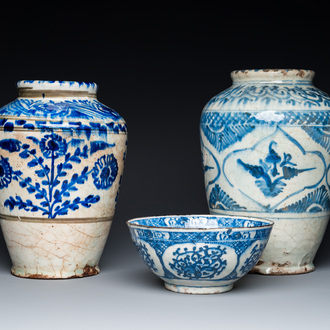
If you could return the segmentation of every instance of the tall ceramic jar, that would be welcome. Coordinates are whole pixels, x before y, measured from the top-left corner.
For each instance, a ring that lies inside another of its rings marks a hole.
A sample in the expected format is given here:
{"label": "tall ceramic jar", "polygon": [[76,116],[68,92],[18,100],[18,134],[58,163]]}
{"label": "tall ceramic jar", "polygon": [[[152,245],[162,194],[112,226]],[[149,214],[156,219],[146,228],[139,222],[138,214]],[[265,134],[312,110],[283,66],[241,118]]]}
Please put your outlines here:
{"label": "tall ceramic jar", "polygon": [[326,229],[330,212],[330,155],[330,97],[312,85],[314,72],[309,70],[245,70],[231,72],[233,83],[231,87],[212,98],[206,105],[202,112],[200,126],[202,154],[204,167],[206,192],[210,213],[258,217],[272,219],[275,224],[268,244],[259,262],[252,271],[267,274],[292,274],[305,273],[314,270],[313,261]]}
{"label": "tall ceramic jar", "polygon": [[97,85],[93,83],[81,83],[69,81],[21,81],[17,83],[18,91],[18,98],[0,109],[0,212],[1,226],[12,262],[12,274],[22,277],[37,278],[73,278],[97,274],[99,270],[99,261],[105,245],[113,218],[124,166],[127,130],[124,120],[113,110],[99,102],[96,97]]}

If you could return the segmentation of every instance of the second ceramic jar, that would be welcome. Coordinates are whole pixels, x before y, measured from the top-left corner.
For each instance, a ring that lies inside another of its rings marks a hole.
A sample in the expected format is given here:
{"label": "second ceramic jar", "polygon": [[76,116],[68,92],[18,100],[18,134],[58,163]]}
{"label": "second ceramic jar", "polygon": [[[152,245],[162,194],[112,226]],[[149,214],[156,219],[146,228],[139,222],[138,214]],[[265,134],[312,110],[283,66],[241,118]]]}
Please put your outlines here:
{"label": "second ceramic jar", "polygon": [[1,226],[13,265],[11,271],[15,276],[35,278],[69,278],[93,275],[99,272],[99,261],[108,236],[114,213],[120,184],[123,172],[126,149],[126,123],[116,112],[99,102],[96,97],[96,84],[65,81],[19,81],[18,86],[19,98],[0,109],[0,210]]}
{"label": "second ceramic jar", "polygon": [[231,73],[233,83],[231,87],[212,98],[206,105],[202,113],[200,127],[206,191],[210,212],[216,214],[244,215],[272,219],[275,223],[268,245],[253,271],[265,274],[292,274],[305,273],[314,270],[313,260],[325,233],[330,212],[329,184],[330,142],[330,97],[312,85],[314,72],[309,70],[240,70]]}

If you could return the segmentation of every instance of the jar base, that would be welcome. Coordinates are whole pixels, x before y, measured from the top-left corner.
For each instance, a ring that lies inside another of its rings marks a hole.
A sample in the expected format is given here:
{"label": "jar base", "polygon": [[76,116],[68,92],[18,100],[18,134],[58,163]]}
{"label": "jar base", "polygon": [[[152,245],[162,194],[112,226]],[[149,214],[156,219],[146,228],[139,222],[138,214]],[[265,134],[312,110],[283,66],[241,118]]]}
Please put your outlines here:
{"label": "jar base", "polygon": [[201,287],[188,286],[180,285],[170,284],[164,281],[164,285],[166,289],[173,292],[187,294],[214,294],[223,293],[232,290],[234,284],[221,286]]}
{"label": "jar base", "polygon": [[251,273],[258,273],[264,275],[291,275],[304,274],[312,272],[316,269],[313,263],[305,264],[301,266],[293,266],[288,263],[281,264],[272,262],[274,263],[270,264],[272,265],[262,264],[254,266],[250,272]]}
{"label": "jar base", "polygon": [[11,268],[11,274],[17,277],[23,278],[38,279],[71,279],[92,276],[96,275],[100,273],[100,270],[98,266],[90,266],[86,265],[83,269],[78,269],[74,271],[76,272],[67,272],[55,273],[51,272],[41,273],[36,273],[32,271],[30,272],[26,269],[22,270],[14,267]]}

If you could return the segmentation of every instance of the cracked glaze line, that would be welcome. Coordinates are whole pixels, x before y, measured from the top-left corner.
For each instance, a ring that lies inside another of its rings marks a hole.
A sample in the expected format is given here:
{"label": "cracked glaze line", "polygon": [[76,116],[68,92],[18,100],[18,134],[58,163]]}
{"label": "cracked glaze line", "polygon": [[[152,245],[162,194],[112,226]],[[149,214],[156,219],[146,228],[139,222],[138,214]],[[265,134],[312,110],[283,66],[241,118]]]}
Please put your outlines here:
{"label": "cracked glaze line", "polygon": [[50,277],[64,277],[79,276],[86,265],[97,266],[106,242],[107,237],[111,226],[111,222],[68,224],[49,223],[45,224],[39,223],[19,223],[11,221],[1,220],[7,224],[2,226],[5,239],[10,252],[10,256],[13,263],[12,271],[15,275],[22,276],[29,276],[29,274],[38,274]]}

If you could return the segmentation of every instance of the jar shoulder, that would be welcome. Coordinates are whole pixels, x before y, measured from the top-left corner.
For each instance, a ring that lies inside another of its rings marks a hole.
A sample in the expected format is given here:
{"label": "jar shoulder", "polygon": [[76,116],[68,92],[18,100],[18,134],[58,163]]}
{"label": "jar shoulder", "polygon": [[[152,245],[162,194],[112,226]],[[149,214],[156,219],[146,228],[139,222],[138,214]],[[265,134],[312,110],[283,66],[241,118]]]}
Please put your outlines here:
{"label": "jar shoulder", "polygon": [[311,84],[233,84],[232,86],[211,98],[209,102],[204,106],[204,111],[249,110],[253,111],[266,110],[274,110],[278,111],[293,110],[330,110],[330,96],[313,85]]}
{"label": "jar shoulder", "polygon": [[49,99],[17,98],[16,100],[0,108],[0,117],[13,116],[24,118],[35,118],[49,120],[76,120],[85,121],[83,120],[91,121],[91,120],[103,122],[119,122],[124,123],[124,120],[116,111],[100,102],[96,99]]}

